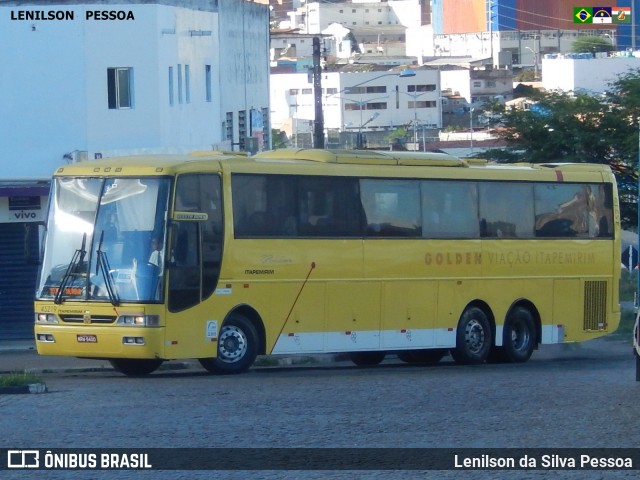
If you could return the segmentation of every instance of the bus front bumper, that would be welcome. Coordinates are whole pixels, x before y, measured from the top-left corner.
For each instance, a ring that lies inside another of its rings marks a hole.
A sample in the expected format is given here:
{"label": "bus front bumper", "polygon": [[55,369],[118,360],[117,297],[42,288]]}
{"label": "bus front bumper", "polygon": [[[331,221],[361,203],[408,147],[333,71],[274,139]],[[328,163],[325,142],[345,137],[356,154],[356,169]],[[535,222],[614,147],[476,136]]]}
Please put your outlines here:
{"label": "bus front bumper", "polygon": [[140,359],[163,358],[164,349],[163,345],[164,335],[164,327],[94,327],[89,330],[85,328],[55,325],[42,325],[36,324],[34,328],[37,352],[42,355],[66,356],[96,358],[135,358]]}

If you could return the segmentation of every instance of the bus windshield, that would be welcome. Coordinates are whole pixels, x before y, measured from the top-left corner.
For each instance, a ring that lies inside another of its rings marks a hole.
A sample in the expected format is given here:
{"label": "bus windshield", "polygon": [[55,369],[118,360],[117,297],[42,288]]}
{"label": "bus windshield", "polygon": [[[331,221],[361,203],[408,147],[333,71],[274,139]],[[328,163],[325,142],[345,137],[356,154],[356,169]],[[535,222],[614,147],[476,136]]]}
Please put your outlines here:
{"label": "bus windshield", "polygon": [[38,299],[52,299],[58,304],[66,300],[103,301],[118,304],[122,302],[153,302],[162,300],[167,214],[170,185],[169,178],[56,178],[53,183],[47,234],[48,238],[37,293]]}

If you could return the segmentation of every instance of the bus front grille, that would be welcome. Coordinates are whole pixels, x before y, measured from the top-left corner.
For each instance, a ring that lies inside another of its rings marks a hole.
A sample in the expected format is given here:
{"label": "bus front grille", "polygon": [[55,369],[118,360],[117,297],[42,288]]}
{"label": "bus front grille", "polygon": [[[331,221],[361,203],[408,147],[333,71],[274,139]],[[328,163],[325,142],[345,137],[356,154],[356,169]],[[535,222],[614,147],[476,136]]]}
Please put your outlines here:
{"label": "bus front grille", "polygon": [[87,317],[79,315],[61,315],[60,317],[63,322],[68,323],[73,323],[96,324],[110,324],[116,322],[116,316],[93,316]]}
{"label": "bus front grille", "polygon": [[584,288],[584,330],[589,331],[597,331],[606,329],[607,281],[585,281]]}

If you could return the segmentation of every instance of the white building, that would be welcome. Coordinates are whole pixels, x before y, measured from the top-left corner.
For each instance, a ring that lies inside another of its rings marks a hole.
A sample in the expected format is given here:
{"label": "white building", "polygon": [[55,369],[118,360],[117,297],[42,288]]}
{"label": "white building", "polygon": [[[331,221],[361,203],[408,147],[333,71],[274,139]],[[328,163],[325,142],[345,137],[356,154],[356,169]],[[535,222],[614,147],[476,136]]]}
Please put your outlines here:
{"label": "white building", "polygon": [[[354,73],[322,72],[322,101],[324,117],[324,125],[327,130],[358,132],[389,130],[402,126],[412,127],[417,124],[420,128],[441,128],[440,84],[439,71],[435,69],[421,69],[411,70],[412,76],[406,76],[405,70],[397,69],[393,71],[383,71]],[[313,86],[307,74],[273,74],[271,80],[271,115],[273,127],[283,130],[290,136],[295,138],[302,133],[310,133],[315,115],[315,100]]]}
{"label": "white building", "polygon": [[331,23],[338,23],[354,31],[356,38],[360,34],[375,36],[380,32],[384,32],[384,28],[391,29],[399,26],[412,27],[420,25],[423,11],[420,0],[397,0],[381,1],[370,0],[361,2],[341,3],[308,2],[291,13],[291,26],[296,27],[307,33],[319,33],[327,28]]}
{"label": "white building", "polygon": [[[547,55],[542,60],[542,87],[547,90],[562,90],[568,92],[574,92],[601,93],[609,89],[609,84],[617,79],[621,75],[640,68],[640,58],[626,52],[622,52],[612,56],[602,56],[595,58],[588,54]],[[634,53],[640,56],[640,51]]]}
{"label": "white building", "polygon": [[[229,149],[251,135],[249,116],[259,125],[258,117],[268,111],[268,10],[266,6],[244,1],[169,0],[157,5],[135,0],[125,4],[111,4],[108,8],[132,15],[130,20],[96,20],[87,17],[98,7],[90,2],[79,4],[40,2],[37,7],[30,2],[2,3],[0,23],[0,44],[21,46],[4,50],[3,71],[15,74],[0,76],[0,90],[11,93],[11,101],[0,105],[3,136],[0,141],[3,152],[26,159],[9,172],[0,170],[1,176],[48,175],[70,154],[74,160],[125,153],[198,149],[222,146]],[[71,17],[64,20],[12,20],[12,16],[45,15],[62,12]]]}
{"label": "white building", "polygon": [[590,31],[560,30],[511,31],[479,32],[434,35],[430,37],[426,35],[419,35],[419,31],[413,31],[408,36],[412,43],[407,47],[408,52],[421,52],[426,56],[457,56],[470,55],[476,57],[492,58],[495,65],[511,63],[515,65],[532,66],[540,63],[543,56],[548,53],[555,52],[570,52],[574,43],[580,36],[588,34],[611,39],[614,33],[611,29],[595,29]]}
{"label": "white building", "polygon": [[38,248],[38,234],[31,229],[44,217],[48,191],[46,180],[63,163],[123,154],[150,152],[176,152],[211,148],[242,149],[248,137],[262,138],[265,149],[270,144],[269,109],[269,12],[266,4],[233,0],[158,0],[157,4],[142,0],[72,0],[1,1],[0,5],[0,90],[5,94],[0,106],[0,149],[5,157],[0,167],[0,267],[6,272],[0,279],[0,307],[5,313],[0,320],[0,339],[28,335],[32,325],[32,297]]}
{"label": "white building", "polygon": [[292,31],[280,30],[272,30],[270,38],[270,61],[276,61],[282,57],[290,58],[309,57],[313,56],[313,37],[320,37],[321,52],[323,56],[335,56],[335,43],[330,35],[314,34],[305,34]]}

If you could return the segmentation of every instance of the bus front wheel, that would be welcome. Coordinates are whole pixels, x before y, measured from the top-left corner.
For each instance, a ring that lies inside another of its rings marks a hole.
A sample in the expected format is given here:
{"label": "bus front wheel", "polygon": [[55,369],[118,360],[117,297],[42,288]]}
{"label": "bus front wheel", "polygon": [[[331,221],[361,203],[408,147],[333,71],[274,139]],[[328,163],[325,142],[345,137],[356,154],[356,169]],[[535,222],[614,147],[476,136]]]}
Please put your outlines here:
{"label": "bus front wheel", "polygon": [[459,321],[456,333],[456,347],[451,350],[451,354],[455,361],[460,364],[478,364],[482,363],[486,360],[492,345],[492,333],[490,323],[484,311],[477,307],[470,307],[465,310]]}
{"label": "bus front wheel", "polygon": [[164,362],[159,359],[111,359],[110,363],[114,369],[118,372],[128,376],[142,376],[147,375],[155,371]]}
{"label": "bus front wheel", "polygon": [[258,339],[258,335],[254,326],[246,317],[238,314],[232,314],[224,324],[219,332],[217,358],[204,358],[199,360],[202,366],[211,373],[224,374],[235,374],[245,372],[253,363],[257,355]]}

